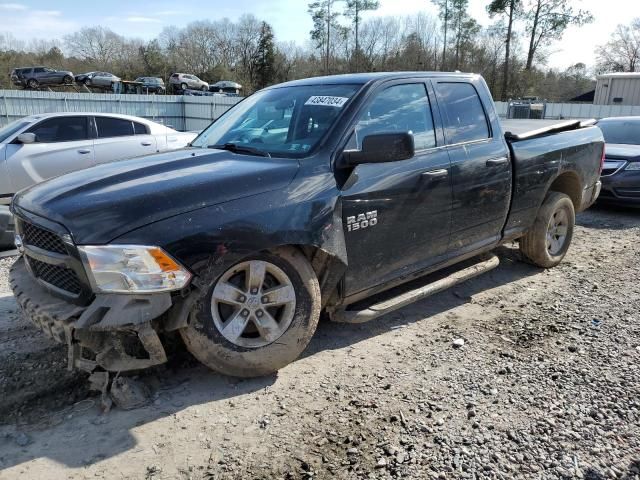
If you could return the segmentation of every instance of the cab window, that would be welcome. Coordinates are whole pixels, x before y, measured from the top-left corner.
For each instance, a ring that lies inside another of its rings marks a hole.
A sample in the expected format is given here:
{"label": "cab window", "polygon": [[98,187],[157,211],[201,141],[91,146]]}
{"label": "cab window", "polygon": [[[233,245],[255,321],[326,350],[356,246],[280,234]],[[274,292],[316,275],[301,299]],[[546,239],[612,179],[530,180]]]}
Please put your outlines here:
{"label": "cab window", "polygon": [[481,140],[489,138],[490,134],[485,113],[481,101],[475,88],[469,83],[458,82],[460,83],[438,83],[436,88],[444,106],[444,123],[446,139],[448,144],[453,144]]}
{"label": "cab window", "polygon": [[388,133],[400,133],[407,132],[413,135],[416,150],[420,150],[435,147],[436,143],[434,126],[429,101],[426,90],[425,85],[421,83],[390,86],[377,94],[360,116],[356,125],[355,136],[356,148],[361,149],[363,138],[368,135]]}

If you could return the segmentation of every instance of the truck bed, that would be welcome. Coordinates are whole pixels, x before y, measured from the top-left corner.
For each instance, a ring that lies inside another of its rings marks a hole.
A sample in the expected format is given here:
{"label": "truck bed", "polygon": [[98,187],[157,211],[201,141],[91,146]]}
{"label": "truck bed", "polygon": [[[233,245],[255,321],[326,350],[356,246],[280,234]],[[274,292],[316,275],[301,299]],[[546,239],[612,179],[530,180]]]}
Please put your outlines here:
{"label": "truck bed", "polygon": [[528,139],[539,136],[582,128],[593,125],[596,121],[591,119],[581,120],[560,120],[538,119],[505,119],[499,121],[507,139],[513,141]]}

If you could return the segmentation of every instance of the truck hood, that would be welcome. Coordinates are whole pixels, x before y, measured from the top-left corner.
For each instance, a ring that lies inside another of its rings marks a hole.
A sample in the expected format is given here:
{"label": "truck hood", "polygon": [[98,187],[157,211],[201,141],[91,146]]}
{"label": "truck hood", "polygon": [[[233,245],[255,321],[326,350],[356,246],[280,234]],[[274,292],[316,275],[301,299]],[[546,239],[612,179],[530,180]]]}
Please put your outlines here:
{"label": "truck hood", "polygon": [[236,154],[219,150],[186,149],[104,164],[57,177],[21,191],[13,198],[15,206],[64,225],[71,233],[77,244],[97,244],[106,243],[132,230],[157,221],[205,207],[286,187],[294,177],[300,165],[293,159],[276,159]]}
{"label": "truck hood", "polygon": [[629,160],[640,160],[640,145],[624,144],[605,144],[605,152],[606,158],[614,159]]}

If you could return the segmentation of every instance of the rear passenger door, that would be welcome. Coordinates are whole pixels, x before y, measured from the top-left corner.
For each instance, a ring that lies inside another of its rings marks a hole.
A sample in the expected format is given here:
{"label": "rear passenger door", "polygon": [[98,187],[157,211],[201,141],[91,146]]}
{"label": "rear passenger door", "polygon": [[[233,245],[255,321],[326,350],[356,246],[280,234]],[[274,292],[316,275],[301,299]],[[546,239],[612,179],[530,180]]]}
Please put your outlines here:
{"label": "rear passenger door", "polygon": [[442,80],[438,79],[433,81],[443,122],[444,133],[451,162],[451,172],[453,192],[451,234],[449,251],[452,256],[456,256],[473,251],[498,241],[509,210],[512,180],[511,164],[505,142],[501,135],[494,136],[489,115],[493,110],[487,111],[476,88],[471,82]]}
{"label": "rear passenger door", "polygon": [[94,141],[95,155],[95,159],[96,163],[102,163],[115,160],[140,156],[157,152],[156,140],[154,136],[149,134],[147,126],[141,123],[125,119],[102,116],[96,116],[95,121],[96,137]]}

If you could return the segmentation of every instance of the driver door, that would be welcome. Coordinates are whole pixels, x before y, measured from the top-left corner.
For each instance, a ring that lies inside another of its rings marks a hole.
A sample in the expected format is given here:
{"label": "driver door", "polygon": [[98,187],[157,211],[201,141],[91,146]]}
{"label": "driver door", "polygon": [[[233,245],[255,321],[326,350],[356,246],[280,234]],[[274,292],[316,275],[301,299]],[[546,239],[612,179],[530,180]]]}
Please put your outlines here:
{"label": "driver door", "polygon": [[449,157],[445,149],[437,148],[442,140],[435,127],[426,85],[423,81],[412,83],[398,83],[382,87],[360,113],[348,148],[360,148],[364,137],[372,134],[410,132],[414,138],[415,156],[411,159],[380,163],[364,163],[357,166],[343,188],[342,197],[343,224],[348,256],[348,267],[345,278],[345,295],[351,296],[428,267],[441,261],[447,252],[450,231],[452,196]]}

